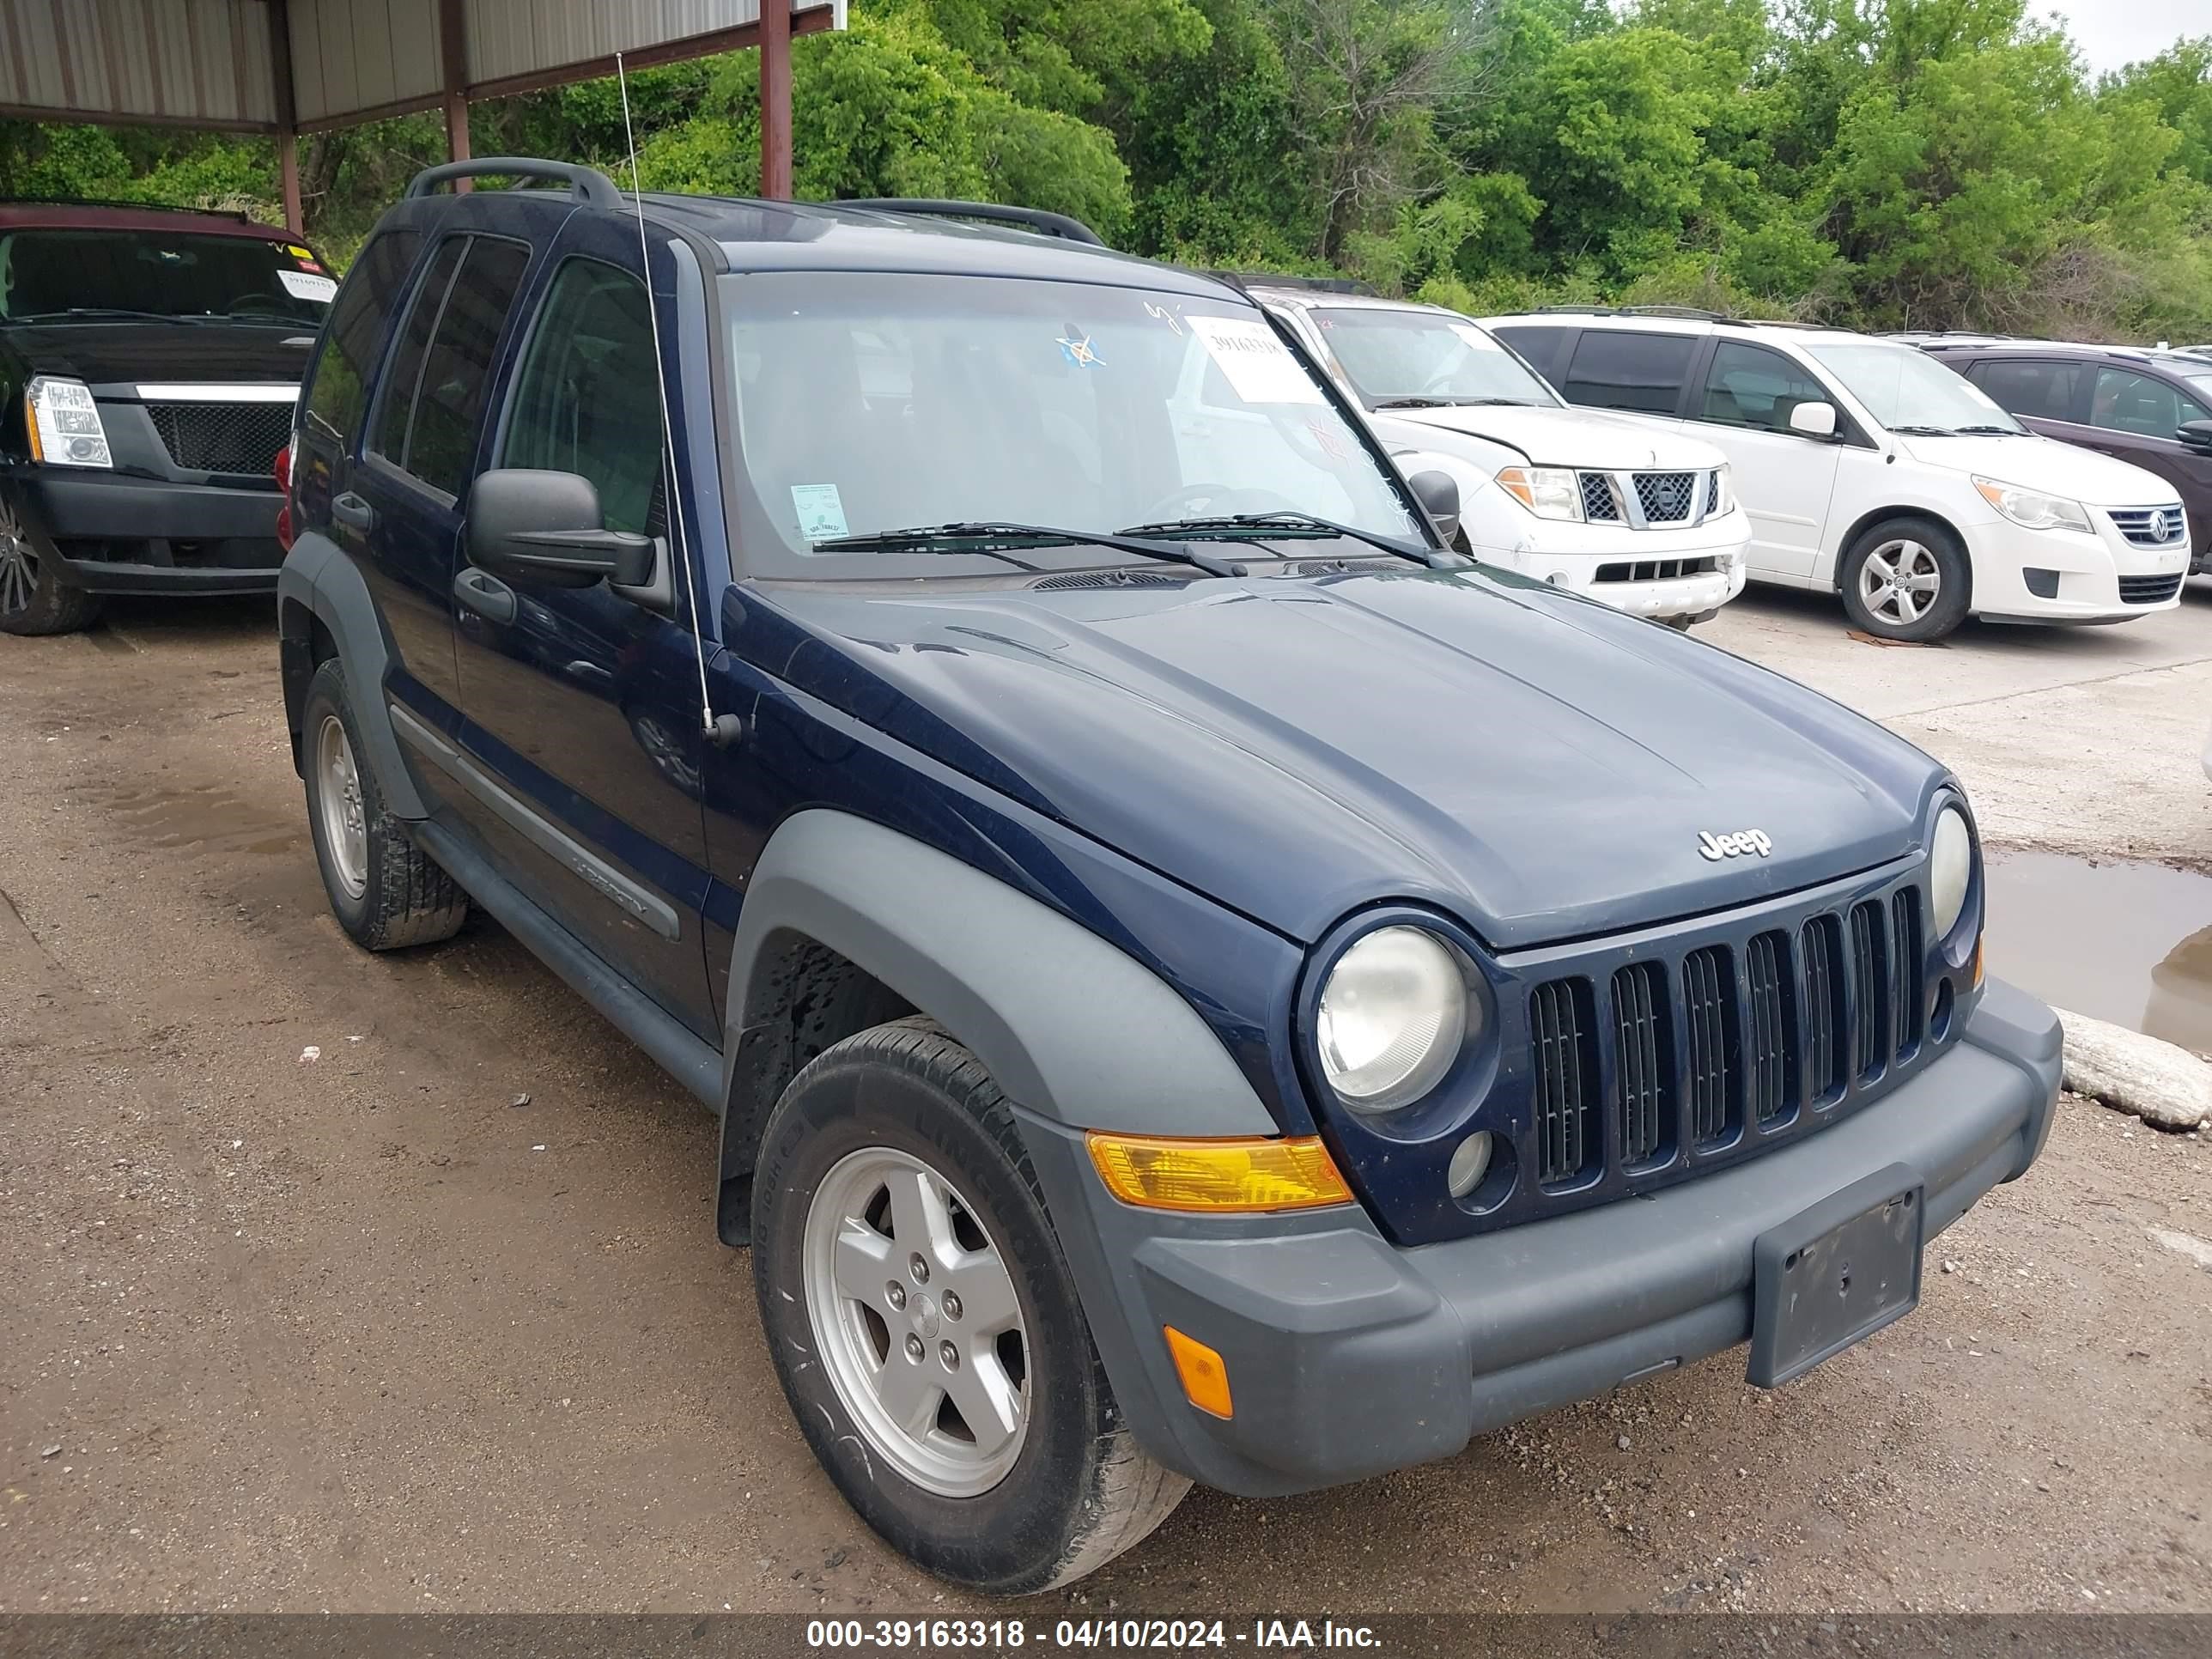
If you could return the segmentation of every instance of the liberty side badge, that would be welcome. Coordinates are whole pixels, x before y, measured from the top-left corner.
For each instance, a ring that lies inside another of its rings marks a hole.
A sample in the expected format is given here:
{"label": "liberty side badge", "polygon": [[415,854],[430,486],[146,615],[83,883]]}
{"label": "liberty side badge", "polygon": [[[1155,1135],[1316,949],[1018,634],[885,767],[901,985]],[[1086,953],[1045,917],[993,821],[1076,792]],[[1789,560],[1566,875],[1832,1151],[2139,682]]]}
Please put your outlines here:
{"label": "liberty side badge", "polygon": [[1073,324],[1067,325],[1066,333],[1057,340],[1064,356],[1072,365],[1080,368],[1092,368],[1103,366],[1103,360],[1097,353],[1089,336],[1079,332]]}

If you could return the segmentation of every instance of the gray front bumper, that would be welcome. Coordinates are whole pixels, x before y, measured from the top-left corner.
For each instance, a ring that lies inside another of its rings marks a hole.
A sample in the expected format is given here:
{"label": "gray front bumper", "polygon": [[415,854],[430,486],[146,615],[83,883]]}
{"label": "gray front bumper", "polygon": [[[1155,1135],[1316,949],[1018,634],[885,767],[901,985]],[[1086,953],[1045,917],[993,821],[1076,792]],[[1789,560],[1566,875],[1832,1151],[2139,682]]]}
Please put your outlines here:
{"label": "gray front bumper", "polygon": [[[1108,1195],[1091,1169],[1080,1133],[1024,1114],[1023,1128],[1120,1405],[1152,1455],[1208,1485],[1249,1496],[1273,1495],[1343,1482],[1455,1454],[1476,1435],[1742,1343],[1751,1336],[1753,1241],[1868,1174],[1901,1161],[1924,1176],[1928,1236],[1948,1225],[1996,1184],[2023,1174],[2045,1142],[2059,1087],[2061,1030],[2050,1011],[2016,988],[1992,981],[1953,1049],[1886,1097],[1830,1127],[1748,1163],[1642,1198],[1444,1243],[1401,1249],[1388,1244],[1363,1212],[1339,1209],[1294,1216],[1206,1218],[1135,1210]],[[1185,1403],[1159,1332],[1170,1323],[1223,1354],[1233,1392],[1234,1419],[1214,1419]]]}

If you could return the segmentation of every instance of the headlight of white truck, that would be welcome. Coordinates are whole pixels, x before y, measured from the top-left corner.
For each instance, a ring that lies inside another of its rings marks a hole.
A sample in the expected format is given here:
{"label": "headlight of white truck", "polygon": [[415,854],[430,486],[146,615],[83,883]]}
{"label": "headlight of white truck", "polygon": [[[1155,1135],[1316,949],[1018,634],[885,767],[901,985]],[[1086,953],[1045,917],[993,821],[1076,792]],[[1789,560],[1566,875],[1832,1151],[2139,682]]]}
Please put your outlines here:
{"label": "headlight of white truck", "polygon": [[112,467],[109,447],[93,394],[83,381],[42,375],[32,378],[26,390],[26,414],[33,459],[46,465]]}
{"label": "headlight of white truck", "polygon": [[1456,952],[1433,933],[1410,926],[1389,926],[1366,934],[1339,957],[1322,988],[1316,1019],[1317,1048],[1327,1081],[1352,1109],[1369,1113],[1389,1110],[1422,1097],[1441,1080],[1464,1045],[1478,1014]]}
{"label": "headlight of white truck", "polygon": [[1558,468],[1508,466],[1496,475],[1498,483],[1524,507],[1540,518],[1578,521],[1584,519],[1578,483],[1573,470]]}

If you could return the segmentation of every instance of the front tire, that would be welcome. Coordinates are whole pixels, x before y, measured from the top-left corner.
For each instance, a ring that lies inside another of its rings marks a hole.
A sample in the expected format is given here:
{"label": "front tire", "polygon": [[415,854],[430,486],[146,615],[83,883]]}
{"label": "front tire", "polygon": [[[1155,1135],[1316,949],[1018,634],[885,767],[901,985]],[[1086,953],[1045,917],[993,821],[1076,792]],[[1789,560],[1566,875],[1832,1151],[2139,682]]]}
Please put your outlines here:
{"label": "front tire", "polygon": [[414,842],[403,821],[387,811],[373,771],[357,759],[363,751],[342,664],[334,657],[317,668],[304,701],[301,744],[308,818],[318,864],[333,913],[350,938],[369,951],[381,951],[442,941],[457,933],[467,916],[468,900],[459,886]]}
{"label": "front tire", "polygon": [[82,630],[96,619],[102,607],[101,598],[64,580],[52,551],[33,535],[19,507],[3,493],[0,493],[0,633],[27,636],[55,635]]}
{"label": "front tire", "polygon": [[1948,637],[1965,621],[1971,605],[1971,568],[1962,546],[1948,530],[1929,520],[1900,517],[1877,523],[1862,533],[1845,553],[1838,574],[1842,599],[1854,626],[1878,638],[1903,642],[1925,643]]}
{"label": "front tire", "polygon": [[811,1449],[848,1503],[890,1545],[935,1575],[974,1589],[1011,1595],[1038,1592],[1082,1577],[1142,1540],[1170,1513],[1191,1484],[1143,1454],[1120,1413],[1006,1100],[975,1056],[925,1019],[878,1025],[836,1044],[809,1064],[785,1092],[766,1128],[754,1186],[753,1266],[760,1314],[785,1394]]}

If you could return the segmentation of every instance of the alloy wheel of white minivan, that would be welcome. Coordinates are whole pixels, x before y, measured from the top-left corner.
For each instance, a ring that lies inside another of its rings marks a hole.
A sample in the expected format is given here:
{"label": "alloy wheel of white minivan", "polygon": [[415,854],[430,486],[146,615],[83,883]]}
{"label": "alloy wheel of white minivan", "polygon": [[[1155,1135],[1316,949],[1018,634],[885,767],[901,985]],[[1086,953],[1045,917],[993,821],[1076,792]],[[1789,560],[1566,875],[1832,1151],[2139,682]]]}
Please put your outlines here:
{"label": "alloy wheel of white minivan", "polygon": [[1932,521],[1902,517],[1876,524],[1862,533],[1844,556],[1838,581],[1847,612],[1856,627],[1881,639],[1927,643],[1949,635],[1965,620],[1970,603],[1970,573],[1965,556],[1954,538]]}

